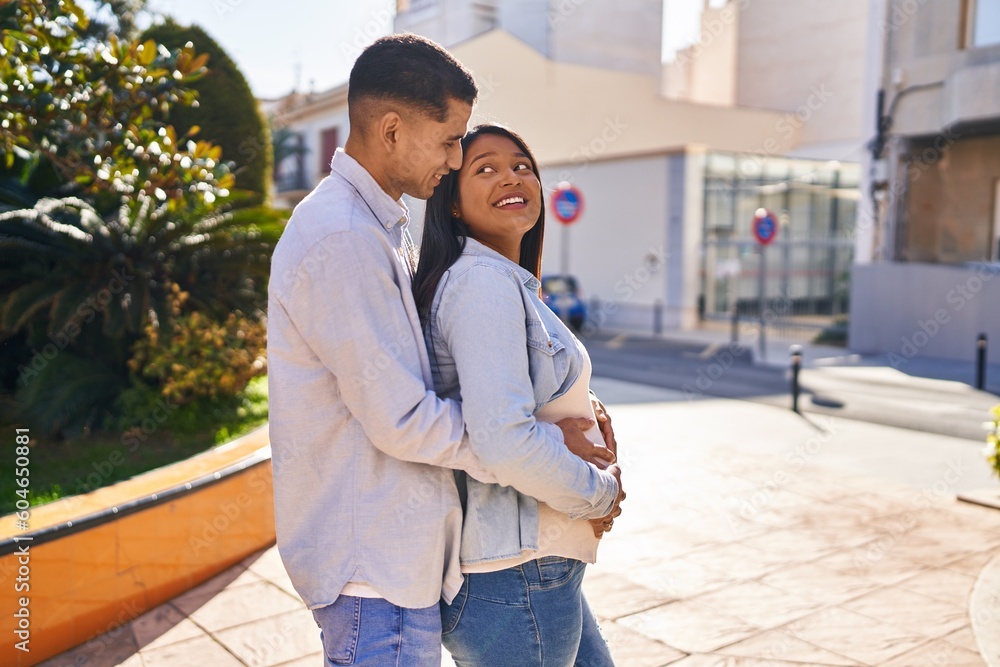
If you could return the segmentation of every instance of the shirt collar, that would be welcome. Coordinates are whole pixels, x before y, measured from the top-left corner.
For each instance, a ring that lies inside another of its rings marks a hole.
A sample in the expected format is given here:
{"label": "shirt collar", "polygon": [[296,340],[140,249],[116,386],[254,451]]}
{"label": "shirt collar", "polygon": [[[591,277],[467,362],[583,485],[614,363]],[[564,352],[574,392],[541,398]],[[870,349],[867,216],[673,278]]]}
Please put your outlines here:
{"label": "shirt collar", "polygon": [[396,225],[403,225],[409,222],[409,211],[402,199],[397,201],[392,199],[378,184],[368,171],[352,157],[341,148],[337,148],[331,163],[331,172],[336,173],[349,182],[358,192],[374,214],[378,221],[385,229],[389,230]]}
{"label": "shirt collar", "polygon": [[508,258],[471,237],[466,237],[466,241],[464,253],[471,255],[489,257],[507,263],[514,269],[522,283],[530,290],[536,290],[541,286],[536,277],[528,270],[513,262]]}

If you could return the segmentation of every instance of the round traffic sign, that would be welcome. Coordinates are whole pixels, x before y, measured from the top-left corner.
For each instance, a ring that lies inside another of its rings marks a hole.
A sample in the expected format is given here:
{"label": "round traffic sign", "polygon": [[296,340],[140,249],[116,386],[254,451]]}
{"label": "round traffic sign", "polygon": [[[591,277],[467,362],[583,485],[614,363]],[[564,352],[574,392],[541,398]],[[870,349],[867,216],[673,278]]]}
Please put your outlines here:
{"label": "round traffic sign", "polygon": [[552,199],[552,204],[553,212],[557,219],[564,224],[570,224],[579,218],[582,212],[583,204],[583,198],[580,190],[566,182],[559,184]]}
{"label": "round traffic sign", "polygon": [[777,235],[778,231],[778,217],[772,212],[763,208],[758,208],[755,214],[753,224],[753,231],[754,235],[760,244],[767,245],[771,243]]}

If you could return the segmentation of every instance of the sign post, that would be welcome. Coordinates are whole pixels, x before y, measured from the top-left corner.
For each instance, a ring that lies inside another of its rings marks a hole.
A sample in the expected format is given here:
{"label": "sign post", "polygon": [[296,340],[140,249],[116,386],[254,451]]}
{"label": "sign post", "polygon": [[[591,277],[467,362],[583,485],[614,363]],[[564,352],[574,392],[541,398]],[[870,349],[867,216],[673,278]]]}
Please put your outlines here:
{"label": "sign post", "polygon": [[580,217],[583,207],[583,196],[579,189],[566,182],[560,182],[552,198],[552,209],[555,216],[563,225],[561,236],[561,265],[560,269],[563,276],[569,276],[569,226]]}
{"label": "sign post", "polygon": [[763,208],[758,208],[755,213],[753,224],[753,233],[758,242],[759,256],[758,304],[759,316],[759,344],[760,356],[762,360],[766,359],[766,328],[765,307],[766,285],[766,248],[776,237],[778,230],[778,217],[772,212]]}

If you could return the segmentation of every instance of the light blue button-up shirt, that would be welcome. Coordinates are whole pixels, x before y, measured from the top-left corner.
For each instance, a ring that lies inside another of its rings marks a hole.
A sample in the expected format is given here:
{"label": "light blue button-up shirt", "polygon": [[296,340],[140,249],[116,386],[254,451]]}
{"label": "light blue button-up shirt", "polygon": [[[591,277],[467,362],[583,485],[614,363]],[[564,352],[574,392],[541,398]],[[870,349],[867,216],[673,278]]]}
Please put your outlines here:
{"label": "light blue button-up shirt", "polygon": [[[404,205],[392,199],[356,160],[338,149],[329,175],[297,206],[275,250],[269,287],[268,340],[270,424],[278,549],[295,588],[311,609],[333,603],[347,582],[364,582],[395,605],[420,609],[454,597],[462,583],[459,559],[462,513],[452,470],[463,470],[476,479],[492,483],[510,464],[480,463],[464,434],[460,403],[437,398],[411,287],[413,251],[406,229],[408,214]],[[534,451],[519,462],[527,476],[542,475],[555,460],[545,452],[566,452],[558,427],[545,424],[534,434]],[[580,479],[579,497],[593,497],[596,504],[618,493],[615,480],[603,472]]]}

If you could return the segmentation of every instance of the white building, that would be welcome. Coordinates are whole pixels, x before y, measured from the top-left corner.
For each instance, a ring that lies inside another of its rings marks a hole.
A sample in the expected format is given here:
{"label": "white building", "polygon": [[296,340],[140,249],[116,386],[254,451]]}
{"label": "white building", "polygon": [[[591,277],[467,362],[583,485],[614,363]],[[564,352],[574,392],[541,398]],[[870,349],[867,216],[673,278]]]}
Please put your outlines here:
{"label": "white building", "polygon": [[882,54],[866,94],[871,106],[872,155],[867,160],[852,291],[851,347],[858,351],[889,354],[895,365],[904,365],[910,357],[923,356],[971,361],[975,356],[976,340],[980,332],[1000,341],[1000,280],[993,279],[1000,271],[1000,0],[954,0],[935,2],[908,0],[872,0],[872,52]]}
{"label": "white building", "polygon": [[[837,313],[847,306],[843,276],[850,268],[854,244],[840,233],[853,224],[857,195],[857,164],[863,142],[859,103],[864,71],[864,0],[843,0],[833,12],[820,0],[736,0],[707,3],[699,42],[666,66],[661,64],[662,0],[587,2],[580,0],[412,0],[402,5],[395,28],[422,33],[446,45],[474,74],[482,92],[472,122],[491,120],[510,125],[526,138],[541,163],[546,188],[570,180],[586,198],[583,217],[567,229],[550,217],[543,262],[547,274],[567,270],[577,276],[585,293],[606,303],[595,315],[602,326],[652,331],[656,311],[664,328],[694,328],[702,317],[724,317],[734,303],[749,304],[757,299],[760,257],[749,228],[755,211],[763,206],[775,210],[783,224],[777,241],[768,248],[766,294],[813,313]],[[313,96],[293,95],[276,103],[274,114],[302,136],[306,149],[302,174],[291,159],[281,166],[277,191],[291,205],[322,177],[334,148],[347,136],[346,86]],[[812,34],[803,37],[795,31],[798,24],[809,24]],[[776,26],[771,12],[784,16]]]}
{"label": "white building", "polygon": [[397,32],[411,32],[423,35],[449,48],[496,28],[501,28],[525,43],[549,60],[655,76],[659,69],[663,2],[659,0],[618,0],[611,2],[579,0],[404,0],[397,3],[399,8],[394,27]]}

